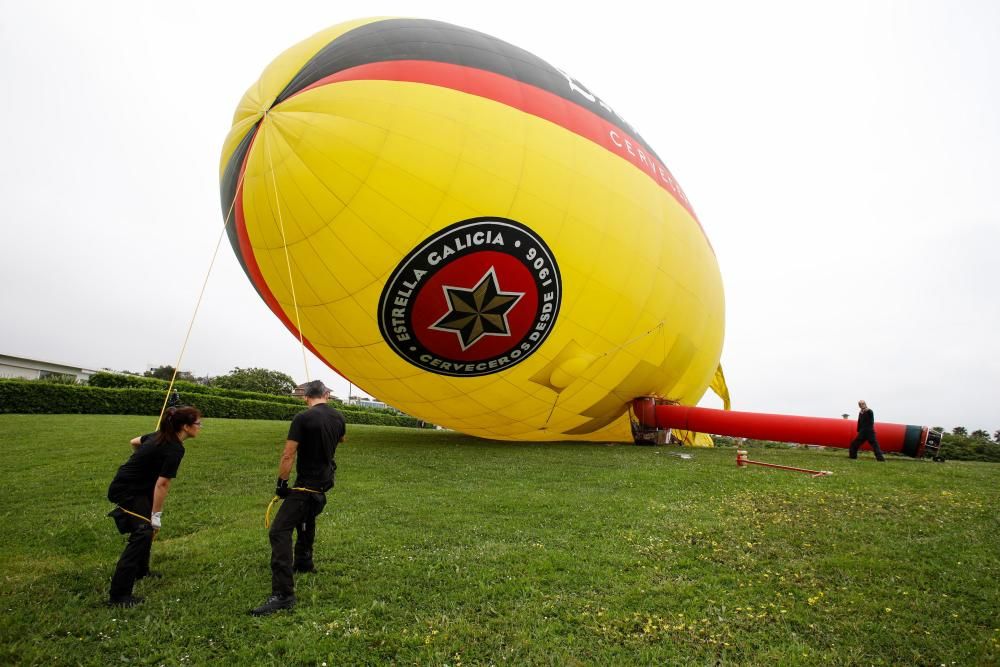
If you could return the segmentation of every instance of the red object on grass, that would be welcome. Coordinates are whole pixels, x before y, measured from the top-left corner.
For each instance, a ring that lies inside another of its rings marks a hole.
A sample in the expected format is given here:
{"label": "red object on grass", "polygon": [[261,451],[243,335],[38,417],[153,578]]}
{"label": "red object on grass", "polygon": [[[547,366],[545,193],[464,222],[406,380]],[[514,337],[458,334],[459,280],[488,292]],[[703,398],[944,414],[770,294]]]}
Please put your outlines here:
{"label": "red object on grass", "polygon": [[[654,397],[641,397],[633,400],[633,411],[642,428],[655,429],[674,428],[703,433],[784,442],[848,448],[858,432],[856,419],[838,419],[718,410],[669,404]],[[936,453],[940,435],[926,427],[882,422],[876,422],[875,427],[876,436],[882,452],[892,452],[914,457],[924,456],[925,450]],[[870,448],[866,443],[861,449]]]}

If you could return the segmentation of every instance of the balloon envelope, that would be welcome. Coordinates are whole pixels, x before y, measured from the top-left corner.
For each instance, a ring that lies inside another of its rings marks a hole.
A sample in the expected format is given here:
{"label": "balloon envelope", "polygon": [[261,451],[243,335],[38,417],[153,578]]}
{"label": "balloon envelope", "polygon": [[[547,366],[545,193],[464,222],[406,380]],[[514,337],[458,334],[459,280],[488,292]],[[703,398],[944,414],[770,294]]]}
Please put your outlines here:
{"label": "balloon envelope", "polygon": [[241,100],[223,149],[220,171],[222,204],[231,243],[248,277],[265,303],[321,360],[367,392],[414,416],[470,434],[499,439],[627,439],[627,405],[636,395],[657,394],[689,405],[697,402],[715,377],[723,342],[724,312],[722,283],[714,253],[684,193],[654,150],[608,105],[579,82],[530,53],[482,33],[434,21],[411,19],[365,19],[334,26],[287,50],[272,62]]}

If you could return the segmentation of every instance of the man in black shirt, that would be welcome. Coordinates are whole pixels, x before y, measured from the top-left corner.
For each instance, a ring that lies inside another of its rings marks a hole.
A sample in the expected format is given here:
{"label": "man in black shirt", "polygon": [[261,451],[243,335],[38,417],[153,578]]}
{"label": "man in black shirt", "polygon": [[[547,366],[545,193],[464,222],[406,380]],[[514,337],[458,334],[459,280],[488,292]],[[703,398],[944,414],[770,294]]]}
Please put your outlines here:
{"label": "man in black shirt", "polygon": [[858,403],[860,410],[857,423],[857,436],[850,444],[849,458],[856,459],[858,450],[865,441],[869,442],[877,460],[881,462],[885,461],[883,454],[876,439],[874,424],[874,412],[869,408],[864,400],[860,400]]}
{"label": "man in black shirt", "polygon": [[[275,495],[284,499],[270,528],[269,537],[271,546],[272,594],[264,604],[250,611],[253,616],[262,616],[293,607],[295,603],[293,572],[315,572],[312,550],[315,538],[315,520],[326,504],[325,492],[333,487],[336,467],[334,456],[338,444],[344,440],[346,425],[342,414],[328,405],[330,391],[321,381],[315,380],[305,385],[305,398],[309,408],[296,416],[291,424],[280,463]],[[294,487],[289,487],[288,480],[293,462],[296,462],[296,480]],[[297,534],[293,555],[292,536],[293,529]]]}

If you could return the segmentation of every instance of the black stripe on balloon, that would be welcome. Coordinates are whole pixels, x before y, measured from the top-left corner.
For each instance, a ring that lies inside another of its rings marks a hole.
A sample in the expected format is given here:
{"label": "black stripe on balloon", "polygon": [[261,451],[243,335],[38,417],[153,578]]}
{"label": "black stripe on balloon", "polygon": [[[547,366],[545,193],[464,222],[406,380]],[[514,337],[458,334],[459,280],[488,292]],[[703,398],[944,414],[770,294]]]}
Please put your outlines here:
{"label": "black stripe on balloon", "polygon": [[579,82],[569,78],[547,62],[525,50],[480,32],[442,22],[419,19],[387,19],[364,25],[347,32],[326,45],[303,66],[277,97],[272,106],[276,105],[324,78],[359,65],[400,60],[421,60],[459,65],[495,73],[549,92],[590,111],[611,123],[625,129],[640,142],[647,152],[659,158],[631,126],[593,95]]}
{"label": "black stripe on balloon", "polygon": [[242,174],[243,167],[246,157],[260,124],[259,120],[247,133],[230,156],[225,168],[220,184],[220,192],[223,218],[227,221],[226,232],[230,243],[241,266],[262,299],[263,297],[248,269],[240,248],[239,237],[237,228],[235,199]]}

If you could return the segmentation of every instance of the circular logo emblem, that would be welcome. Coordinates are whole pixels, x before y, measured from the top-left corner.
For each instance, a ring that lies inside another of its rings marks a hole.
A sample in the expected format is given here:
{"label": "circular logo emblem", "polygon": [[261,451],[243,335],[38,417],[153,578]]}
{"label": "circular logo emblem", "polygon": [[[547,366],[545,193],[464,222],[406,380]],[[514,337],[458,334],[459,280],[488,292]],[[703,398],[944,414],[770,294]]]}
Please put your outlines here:
{"label": "circular logo emblem", "polygon": [[526,359],[543,343],[555,322],[561,302],[561,279],[553,254],[541,238],[530,229],[514,220],[485,216],[456,223],[427,238],[401,261],[386,283],[379,301],[379,326],[383,337],[396,353],[415,366],[436,374],[460,377],[480,376],[500,372]]}

